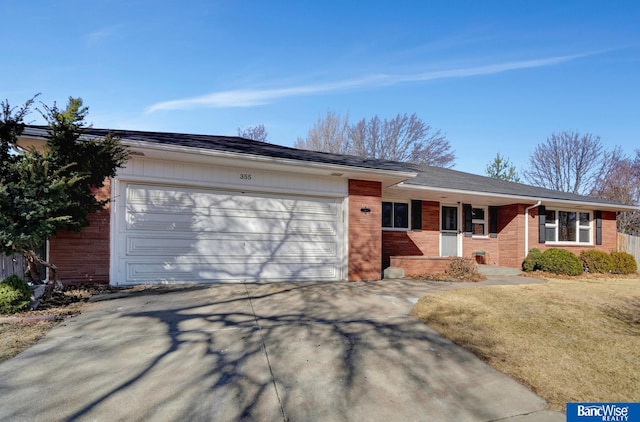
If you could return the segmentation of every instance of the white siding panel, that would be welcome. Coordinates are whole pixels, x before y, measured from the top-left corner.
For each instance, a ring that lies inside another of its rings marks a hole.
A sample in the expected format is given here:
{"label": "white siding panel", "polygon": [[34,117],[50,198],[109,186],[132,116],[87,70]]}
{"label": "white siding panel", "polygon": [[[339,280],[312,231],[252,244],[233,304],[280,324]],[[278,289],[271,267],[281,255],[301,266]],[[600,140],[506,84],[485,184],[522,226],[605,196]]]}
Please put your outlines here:
{"label": "white siding panel", "polygon": [[173,161],[163,161],[134,156],[118,173],[118,178],[125,180],[144,180],[156,183],[166,183],[190,185],[206,185],[226,189],[245,189],[253,191],[258,191],[346,197],[348,193],[348,187],[346,179],[337,177],[280,172],[255,169],[250,167],[230,167]]}
{"label": "white siding panel", "polygon": [[225,282],[293,280],[338,280],[342,278],[343,257],[342,198],[298,196],[238,191],[234,192],[188,187],[147,185],[122,182],[120,192],[125,200],[116,202],[118,208],[115,238],[118,254],[118,284],[181,282]]}

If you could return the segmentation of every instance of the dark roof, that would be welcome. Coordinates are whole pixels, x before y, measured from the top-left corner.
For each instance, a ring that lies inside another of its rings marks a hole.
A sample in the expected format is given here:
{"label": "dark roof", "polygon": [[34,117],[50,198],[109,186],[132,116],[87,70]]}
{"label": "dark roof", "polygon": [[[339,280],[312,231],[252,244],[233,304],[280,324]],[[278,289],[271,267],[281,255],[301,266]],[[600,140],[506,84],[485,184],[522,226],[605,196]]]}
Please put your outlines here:
{"label": "dark roof", "polygon": [[[492,194],[499,194],[533,198],[606,204],[627,207],[629,206],[616,202],[537,187],[444,168],[343,155],[297,149],[233,136],[218,136],[193,134],[86,128],[83,134],[102,138],[110,133],[126,140],[213,150],[292,160],[336,165],[367,169],[409,173],[417,173],[417,177],[405,181],[404,185],[409,185]],[[26,126],[25,135],[46,136],[46,126]]]}
{"label": "dark roof", "polygon": [[596,203],[615,205],[623,205],[619,203],[598,198],[559,191],[518,183],[510,182],[494,178],[472,174],[450,169],[430,166],[410,165],[410,168],[419,173],[417,177],[407,180],[404,184],[473,192],[492,194],[498,194],[565,201],[572,201]]}
{"label": "dark roof", "polygon": [[[267,143],[234,136],[218,136],[177,133],[155,132],[109,129],[84,128],[83,134],[100,138],[110,134],[120,137],[123,140],[135,141],[221,151],[309,162],[338,165],[368,169],[402,172],[411,172],[404,163],[351,156],[304,150]],[[46,136],[46,126],[28,126],[25,130],[25,135]]]}

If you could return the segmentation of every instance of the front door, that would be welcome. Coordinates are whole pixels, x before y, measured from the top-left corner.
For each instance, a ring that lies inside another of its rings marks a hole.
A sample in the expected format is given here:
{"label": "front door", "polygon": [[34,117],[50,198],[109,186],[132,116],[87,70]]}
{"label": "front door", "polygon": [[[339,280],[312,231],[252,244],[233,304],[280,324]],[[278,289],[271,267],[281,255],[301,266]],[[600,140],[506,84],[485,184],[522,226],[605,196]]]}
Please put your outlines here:
{"label": "front door", "polygon": [[441,206],[441,228],[440,251],[440,256],[459,256],[459,206]]}

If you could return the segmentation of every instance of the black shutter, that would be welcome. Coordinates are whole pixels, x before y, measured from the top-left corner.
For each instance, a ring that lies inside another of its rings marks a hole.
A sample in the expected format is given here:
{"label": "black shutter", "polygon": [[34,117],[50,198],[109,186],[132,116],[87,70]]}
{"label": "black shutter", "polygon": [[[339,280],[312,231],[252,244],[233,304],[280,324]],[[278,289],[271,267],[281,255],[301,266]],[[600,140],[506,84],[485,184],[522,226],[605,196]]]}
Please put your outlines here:
{"label": "black shutter", "polygon": [[596,227],[596,237],[595,235],[596,241],[596,245],[602,245],[602,212],[600,211],[595,211]]}
{"label": "black shutter", "polygon": [[467,237],[472,237],[472,206],[469,204],[463,204],[464,220],[464,236]]}
{"label": "black shutter", "polygon": [[411,200],[411,230],[422,230],[422,200]]}
{"label": "black shutter", "polygon": [[498,213],[499,207],[497,206],[490,206],[489,209],[489,225],[490,237],[493,238],[497,238],[498,232]]}
{"label": "black shutter", "polygon": [[546,232],[545,228],[546,218],[546,210],[545,206],[539,206],[538,208],[538,212],[539,234],[539,243],[542,243],[541,244],[546,242]]}

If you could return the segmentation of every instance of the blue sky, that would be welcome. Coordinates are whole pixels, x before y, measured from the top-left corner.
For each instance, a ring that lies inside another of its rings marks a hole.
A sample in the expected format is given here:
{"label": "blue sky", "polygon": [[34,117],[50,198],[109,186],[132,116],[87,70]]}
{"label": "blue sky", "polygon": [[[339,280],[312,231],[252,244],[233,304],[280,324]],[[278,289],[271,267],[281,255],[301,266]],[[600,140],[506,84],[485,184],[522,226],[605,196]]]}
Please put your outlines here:
{"label": "blue sky", "polygon": [[457,156],[455,169],[481,174],[498,151],[512,161],[520,171],[526,167],[532,149],[555,131],[570,130],[599,135],[607,148],[619,145],[630,155],[640,144],[640,3],[633,1],[329,1],[195,1],[127,0],[97,1],[3,0],[0,4],[0,97],[17,106],[39,91],[41,102],[64,104],[69,95],[82,97],[90,109],[89,119],[95,127],[232,135],[240,128],[264,123],[272,143],[290,146],[329,110],[348,115],[353,121],[377,115],[390,118],[399,113],[416,113],[423,120],[445,133]]}

